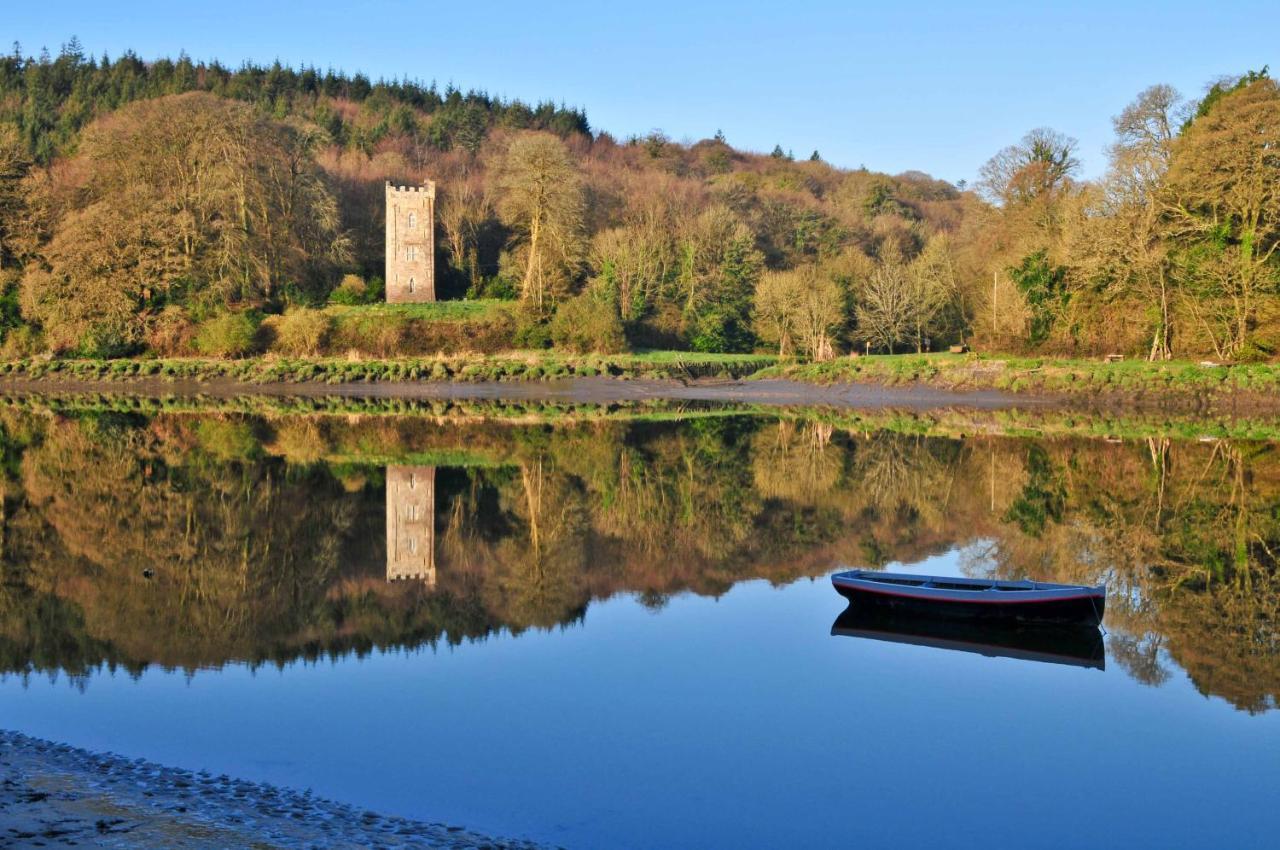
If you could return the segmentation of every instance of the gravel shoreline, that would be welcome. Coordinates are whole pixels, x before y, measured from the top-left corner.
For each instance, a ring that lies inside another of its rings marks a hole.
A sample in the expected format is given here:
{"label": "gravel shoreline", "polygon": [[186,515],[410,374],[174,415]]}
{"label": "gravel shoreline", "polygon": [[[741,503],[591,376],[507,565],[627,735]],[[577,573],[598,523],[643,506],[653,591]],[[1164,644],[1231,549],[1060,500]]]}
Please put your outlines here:
{"label": "gravel shoreline", "polygon": [[494,839],[445,824],[420,822],[376,813],[270,785],[166,767],[142,760],[96,753],[0,729],[0,848],[85,847],[193,850],[220,848],[424,848],[458,850],[542,850],[542,846],[528,841]]}

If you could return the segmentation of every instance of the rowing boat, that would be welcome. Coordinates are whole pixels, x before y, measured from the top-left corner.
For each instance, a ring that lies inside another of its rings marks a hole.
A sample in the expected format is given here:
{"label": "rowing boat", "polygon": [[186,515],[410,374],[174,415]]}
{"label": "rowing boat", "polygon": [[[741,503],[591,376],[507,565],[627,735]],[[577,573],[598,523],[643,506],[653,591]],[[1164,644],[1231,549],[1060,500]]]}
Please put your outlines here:
{"label": "rowing boat", "polygon": [[1064,622],[1100,625],[1105,608],[1105,586],[1064,585],[1025,580],[1011,581],[887,573],[861,570],[833,574],[832,582],[838,592],[856,604],[892,609],[915,615],[1022,621]]}

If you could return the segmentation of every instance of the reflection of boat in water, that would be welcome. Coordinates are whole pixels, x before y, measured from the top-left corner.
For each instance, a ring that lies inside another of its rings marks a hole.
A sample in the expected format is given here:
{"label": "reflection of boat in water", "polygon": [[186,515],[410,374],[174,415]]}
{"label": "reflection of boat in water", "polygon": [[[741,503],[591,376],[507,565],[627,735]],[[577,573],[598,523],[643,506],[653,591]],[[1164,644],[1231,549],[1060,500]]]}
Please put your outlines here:
{"label": "reflection of boat in water", "polygon": [[963,619],[913,616],[891,613],[883,608],[865,607],[853,602],[836,620],[831,631],[836,635],[975,653],[991,657],[1003,657],[1100,669],[1105,669],[1105,653],[1102,635],[1097,626],[977,622]]}
{"label": "reflection of boat in water", "polygon": [[889,573],[856,570],[834,574],[831,581],[838,592],[856,604],[921,615],[972,619],[1078,623],[1100,626],[1105,608],[1105,587],[1055,584],[1031,581],[1008,581]]}

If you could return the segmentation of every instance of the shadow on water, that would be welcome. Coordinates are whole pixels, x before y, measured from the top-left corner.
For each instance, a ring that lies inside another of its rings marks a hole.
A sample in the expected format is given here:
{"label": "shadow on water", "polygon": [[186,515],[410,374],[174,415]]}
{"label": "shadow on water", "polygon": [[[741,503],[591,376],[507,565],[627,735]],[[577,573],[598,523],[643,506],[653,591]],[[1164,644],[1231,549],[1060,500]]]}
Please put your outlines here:
{"label": "shadow on water", "polygon": [[908,616],[867,609],[855,603],[846,608],[837,618],[830,629],[832,635],[977,654],[994,658],[1005,658],[1105,670],[1105,652],[1102,634],[1098,627],[1043,624],[1022,625],[972,622],[955,619]]}

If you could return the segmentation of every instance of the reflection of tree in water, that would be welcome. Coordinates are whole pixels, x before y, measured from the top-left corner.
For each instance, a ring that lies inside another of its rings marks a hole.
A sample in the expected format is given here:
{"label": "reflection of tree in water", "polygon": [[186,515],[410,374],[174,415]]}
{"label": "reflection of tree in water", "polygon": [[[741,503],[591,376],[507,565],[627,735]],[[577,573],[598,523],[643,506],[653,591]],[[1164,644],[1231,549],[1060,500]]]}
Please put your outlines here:
{"label": "reflection of tree in water", "polygon": [[[28,530],[43,546],[41,556],[24,559],[30,586],[77,602],[90,631],[113,634],[113,644],[146,658],[155,633],[171,634],[170,662],[201,657],[208,645],[231,647],[248,656],[256,654],[250,638],[260,623],[277,620],[282,614],[305,615],[316,591],[334,577],[342,538],[352,523],[353,507],[347,500],[322,497],[328,483],[322,474],[287,474],[275,464],[229,460],[221,453],[236,440],[235,422],[202,422],[180,466],[158,453],[153,433],[133,422],[102,419],[52,423],[25,456],[22,469]],[[212,439],[214,450],[200,441]]]}
{"label": "reflection of tree in water", "polygon": [[[1002,534],[991,562],[997,575],[1029,575],[1046,580],[1109,584],[1108,623],[1113,632],[1109,642],[1115,659],[1141,681],[1159,683],[1169,675],[1162,662],[1163,652],[1188,671],[1199,686],[1250,710],[1274,706],[1280,687],[1280,641],[1277,637],[1276,549],[1280,542],[1280,468],[1271,445],[1191,444],[1154,440],[1128,445],[1045,443],[1038,457],[1027,456],[1022,496],[1031,490],[1035,502],[1048,489],[1062,506],[1046,513],[1045,523],[1034,522],[1035,534]],[[1018,528],[1029,514],[1024,510],[1007,512],[1006,521]]]}
{"label": "reflection of tree in water", "polygon": [[845,452],[831,445],[834,427],[825,423],[798,423],[793,420],[780,420],[774,428],[762,428],[754,437],[752,466],[756,489],[764,498],[788,500],[804,504],[816,504],[835,487],[844,470]]}
{"label": "reflection of tree in water", "polygon": [[[1252,711],[1272,708],[1280,688],[1275,551],[1280,540],[1280,463],[1271,445],[1158,441],[1118,444],[1082,440],[940,439],[883,432],[845,432],[827,425],[737,417],[687,423],[504,427],[383,417],[380,421],[181,416],[45,419],[4,414],[0,530],[5,580],[0,586],[0,663],[6,669],[85,669],[105,659],[198,666],[233,659],[279,659],[557,625],[578,620],[591,600],[629,590],[656,606],[682,589],[717,594],[748,577],[784,581],[827,572],[836,565],[911,561],[960,546],[969,571],[1054,581],[1108,582],[1112,659],[1142,682],[1160,683],[1180,664],[1202,689]],[[439,582],[435,589],[385,583],[383,473],[387,458],[413,457],[424,448],[483,459],[483,463],[437,470],[436,554]]]}
{"label": "reflection of tree in water", "polygon": [[532,626],[550,627],[582,614],[588,601],[582,578],[587,558],[587,519],[580,490],[567,477],[550,472],[543,460],[521,464],[517,476],[518,484],[507,507],[517,523],[518,532],[506,537],[494,548],[493,579],[486,587],[490,606],[503,620],[519,627]]}

